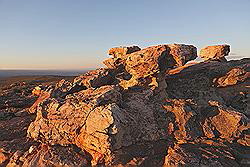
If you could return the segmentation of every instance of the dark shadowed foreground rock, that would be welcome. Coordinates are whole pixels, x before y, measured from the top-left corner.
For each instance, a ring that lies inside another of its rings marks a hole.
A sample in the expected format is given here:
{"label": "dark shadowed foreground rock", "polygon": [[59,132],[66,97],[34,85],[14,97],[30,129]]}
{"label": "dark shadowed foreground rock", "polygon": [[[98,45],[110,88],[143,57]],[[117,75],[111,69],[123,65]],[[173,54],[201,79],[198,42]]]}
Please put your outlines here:
{"label": "dark shadowed foreground rock", "polygon": [[227,57],[230,51],[230,46],[228,45],[216,45],[214,46],[209,46],[202,49],[201,49],[200,53],[200,57],[204,60],[206,60],[204,61],[210,60],[227,61],[225,57],[226,55]]}
{"label": "dark shadowed foreground rock", "polygon": [[[31,108],[32,113],[36,113],[36,118],[30,125],[28,129],[28,137],[42,144],[32,146],[30,152],[23,153],[16,159],[27,166],[37,165],[66,166],[89,165],[90,161],[92,166],[98,165],[113,166],[231,166],[241,166],[249,163],[249,113],[249,66],[250,60],[246,59],[225,62],[211,61],[185,65],[189,61],[197,57],[196,48],[190,45],[175,44],[171,45],[161,45],[149,47],[141,50],[128,48],[113,49],[109,52],[113,57],[106,69],[98,69],[77,77],[73,82],[61,81],[55,86],[42,89],[40,96]],[[8,163],[16,163],[14,155]]]}

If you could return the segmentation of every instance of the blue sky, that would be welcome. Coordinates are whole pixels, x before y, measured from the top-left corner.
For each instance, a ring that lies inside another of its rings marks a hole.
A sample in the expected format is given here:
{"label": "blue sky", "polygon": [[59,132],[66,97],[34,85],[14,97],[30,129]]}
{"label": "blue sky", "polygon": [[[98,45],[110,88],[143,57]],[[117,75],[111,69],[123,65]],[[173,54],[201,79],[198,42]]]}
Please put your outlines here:
{"label": "blue sky", "polygon": [[199,49],[207,45],[222,44],[226,43],[231,45],[232,54],[231,58],[250,57],[250,0],[159,0],[84,0],[0,0],[0,69],[10,68],[55,69],[74,69],[93,68],[101,66],[101,62],[108,57],[107,50],[112,47],[123,45],[130,45],[134,44],[143,47],[165,43],[180,43],[193,44]]}

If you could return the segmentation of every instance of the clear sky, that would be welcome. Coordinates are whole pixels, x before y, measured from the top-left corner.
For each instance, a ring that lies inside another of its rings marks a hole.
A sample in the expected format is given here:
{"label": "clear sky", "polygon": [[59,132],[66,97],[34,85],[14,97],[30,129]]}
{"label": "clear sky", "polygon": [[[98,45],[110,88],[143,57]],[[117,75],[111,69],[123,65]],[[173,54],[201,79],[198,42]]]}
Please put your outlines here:
{"label": "clear sky", "polygon": [[78,69],[96,67],[100,66],[103,59],[108,58],[107,50],[112,47],[123,45],[130,45],[135,44],[141,47],[165,43],[180,43],[193,44],[199,49],[207,45],[220,44],[226,43],[231,45],[232,54],[231,58],[250,57],[250,0],[0,0],[0,69],[9,68],[70,69]]}

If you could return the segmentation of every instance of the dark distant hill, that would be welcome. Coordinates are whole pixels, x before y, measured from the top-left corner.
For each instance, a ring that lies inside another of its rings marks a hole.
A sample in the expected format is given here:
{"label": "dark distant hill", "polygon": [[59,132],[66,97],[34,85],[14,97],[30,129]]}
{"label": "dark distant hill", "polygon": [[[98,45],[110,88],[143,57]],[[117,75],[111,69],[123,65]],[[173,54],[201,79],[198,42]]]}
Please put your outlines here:
{"label": "dark distant hill", "polygon": [[7,87],[12,84],[17,83],[24,82],[30,85],[37,85],[41,84],[45,85],[50,84],[54,84],[59,81],[63,79],[71,81],[73,80],[74,76],[45,76],[40,75],[42,76],[20,76],[4,77],[0,77],[0,91],[3,87]]}
{"label": "dark distant hill", "polygon": [[88,69],[85,69],[81,70],[0,70],[0,77],[4,77],[21,76],[35,76],[46,75],[67,76],[76,76],[80,74],[84,73],[89,70]]}

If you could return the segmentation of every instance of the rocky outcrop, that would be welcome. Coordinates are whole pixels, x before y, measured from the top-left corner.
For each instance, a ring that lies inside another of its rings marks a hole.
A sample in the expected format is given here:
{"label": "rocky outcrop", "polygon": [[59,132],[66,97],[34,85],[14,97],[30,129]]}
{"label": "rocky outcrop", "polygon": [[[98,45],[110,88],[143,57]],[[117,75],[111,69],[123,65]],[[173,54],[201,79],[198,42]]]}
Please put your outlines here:
{"label": "rocky outcrop", "polygon": [[170,45],[161,45],[149,47],[137,52],[127,55],[127,58],[125,62],[125,67],[126,71],[132,75],[131,79],[127,81],[122,82],[121,85],[125,89],[129,87],[136,86],[144,86],[159,87],[159,85],[165,85],[165,81],[162,81],[165,75],[165,71],[170,68],[183,65],[190,60],[194,60],[197,56],[196,49],[193,45],[175,44]]}
{"label": "rocky outcrop", "polygon": [[168,148],[168,154],[165,158],[165,162],[163,166],[169,167],[186,166],[199,167],[203,166],[212,167],[216,166],[229,167],[233,166],[235,167],[248,166],[250,161],[250,157],[245,155],[250,152],[249,148],[244,148],[238,145],[223,144],[223,143],[210,140],[205,140],[199,143],[193,143],[177,144],[173,147]]}
{"label": "rocky outcrop", "polygon": [[63,80],[54,86],[49,86],[39,89],[40,96],[30,109],[31,113],[36,113],[36,118],[29,126],[27,132],[29,138],[39,143],[31,146],[31,150],[10,159],[9,164],[20,163],[27,166],[38,165],[65,166],[90,165],[90,160],[92,166],[98,165],[111,166],[217,166],[228,166],[232,164],[236,166],[248,164],[249,145],[250,141],[249,132],[250,123],[249,118],[249,67],[250,59],[224,62],[220,61],[207,61],[199,63],[185,64],[197,57],[196,48],[191,45],[177,44],[153,46],[143,49],[136,47],[127,47],[111,49],[109,53],[114,57],[107,59],[104,64],[108,67],[91,71],[75,78],[73,82]]}
{"label": "rocky outcrop", "polygon": [[227,61],[225,57],[226,55],[227,57],[230,51],[230,46],[228,45],[216,45],[214,46],[209,46],[202,49],[201,49],[200,53],[200,57],[204,60],[206,60],[204,61],[210,60]]}
{"label": "rocky outcrop", "polygon": [[168,44],[170,45],[166,45],[170,48],[170,53],[173,57],[176,62],[176,66],[182,66],[184,65],[189,61],[193,60],[197,58],[197,49],[196,47],[192,45],[178,44]]}
{"label": "rocky outcrop", "polygon": [[[162,106],[166,92],[165,73],[168,68],[172,68],[180,62],[184,63],[189,60],[196,57],[194,46],[182,45],[160,45],[151,47],[125,55],[128,52],[112,51],[114,58],[119,58],[123,59],[123,68],[118,67],[110,69],[101,69],[87,73],[75,79],[73,84],[67,84],[65,91],[60,91],[59,96],[54,93],[59,91],[64,84],[61,85],[50,92],[51,96],[43,99],[37,104],[35,110],[37,114],[36,120],[31,124],[28,130],[29,137],[41,142],[53,145],[58,144],[65,145],[74,144],[90,153],[93,157],[92,163],[95,164],[102,160],[107,164],[121,163],[118,158],[113,157],[124,153],[123,149],[135,144],[140,144],[149,141],[167,140],[167,133],[163,126],[168,124],[167,116]],[[69,93],[68,92],[78,85],[84,89]],[[158,124],[160,120],[163,124]]]}
{"label": "rocky outcrop", "polygon": [[224,87],[237,84],[237,83],[242,82],[249,78],[250,78],[250,72],[246,72],[248,71],[247,70],[249,71],[250,67],[250,65],[248,64],[241,67],[238,67],[234,68],[229,71],[228,71],[226,75],[219,78],[216,78],[214,81],[214,82],[217,86],[218,87]]}
{"label": "rocky outcrop", "polygon": [[[6,166],[9,162],[11,157],[17,152],[25,153],[33,144],[34,147],[37,143],[27,137],[27,130],[31,122],[35,121],[35,115],[29,113],[29,109],[32,105],[37,99],[36,95],[40,95],[42,89],[48,85],[53,85],[62,79],[62,77],[48,76],[40,76],[24,77],[18,76],[20,77],[16,77],[4,78],[5,79],[0,78],[0,166]],[[32,95],[32,89],[36,90],[35,92],[34,90]],[[71,77],[67,77],[65,78],[71,79]],[[33,87],[37,87],[36,89]]]}

